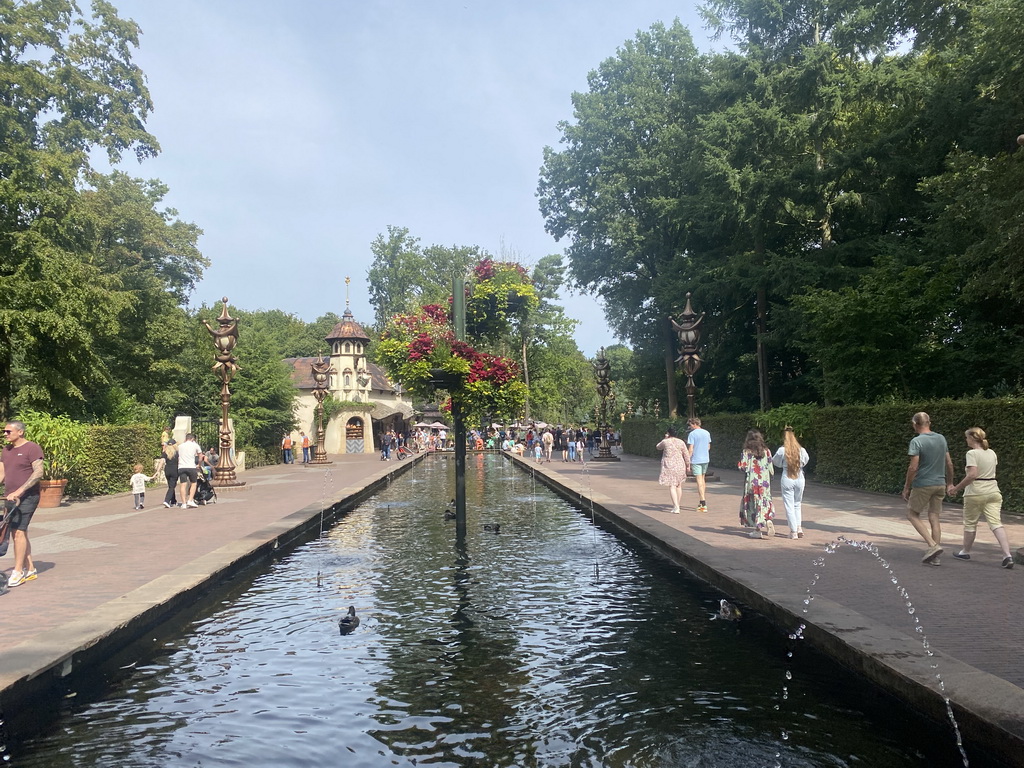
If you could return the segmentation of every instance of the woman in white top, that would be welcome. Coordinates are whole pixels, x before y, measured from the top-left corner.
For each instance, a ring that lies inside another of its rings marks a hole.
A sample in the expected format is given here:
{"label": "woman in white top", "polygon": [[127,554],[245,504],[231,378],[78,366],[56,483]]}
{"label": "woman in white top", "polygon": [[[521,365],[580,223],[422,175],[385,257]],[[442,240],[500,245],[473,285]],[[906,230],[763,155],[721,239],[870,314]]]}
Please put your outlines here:
{"label": "woman in white top", "polygon": [[809,454],[798,442],[792,428],[787,426],[784,433],[784,444],[778,448],[772,459],[775,466],[784,469],[781,478],[781,490],[790,532],[789,539],[803,538],[802,523],[802,501],[805,485],[803,468],[809,461]]}
{"label": "woman in white top", "polygon": [[964,433],[969,450],[966,455],[966,476],[959,484],[947,486],[948,495],[953,496],[964,490],[963,516],[964,520],[963,549],[953,557],[963,560],[970,560],[970,551],[976,537],[977,524],[983,515],[1002,550],[1003,559],[1001,564],[1003,568],[1012,569],[1014,564],[1007,537],[1000,518],[1002,499],[996,479],[997,456],[989,447],[985,431],[974,426]]}

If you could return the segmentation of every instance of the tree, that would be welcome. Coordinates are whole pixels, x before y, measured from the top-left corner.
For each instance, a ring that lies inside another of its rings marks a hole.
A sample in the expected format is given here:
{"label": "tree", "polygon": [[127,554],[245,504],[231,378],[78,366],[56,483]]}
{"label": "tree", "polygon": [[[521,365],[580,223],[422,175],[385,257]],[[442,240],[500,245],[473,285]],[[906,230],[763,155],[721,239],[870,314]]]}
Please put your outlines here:
{"label": "tree", "polygon": [[701,206],[696,175],[685,170],[695,162],[694,126],[703,109],[706,72],[688,31],[678,21],[667,28],[659,23],[625,43],[616,57],[606,60],[588,77],[589,92],[573,94],[575,123],[561,122],[563,151],[546,148],[538,193],[547,231],[557,239],[572,238],[566,251],[572,282],[604,297],[610,319],[624,338],[640,338],[651,327],[661,330],[667,387],[674,410],[674,352],[668,316],[679,307],[678,276],[688,272],[689,253],[697,248],[690,225]]}
{"label": "tree", "polygon": [[[91,173],[89,152],[103,150],[113,164],[129,149],[141,160],[158,152],[157,142],[143,127],[152,104],[141,72],[131,60],[131,49],[137,46],[139,30],[133,22],[120,19],[109,2],[94,1],[91,16],[83,17],[73,1],[0,3],[0,163],[0,287],[7,298],[0,312],[0,409],[9,413],[15,389],[21,404],[71,411],[82,406],[89,392],[110,386],[112,380],[105,351],[125,332],[126,319],[152,299],[158,315],[167,308],[153,291],[177,268],[196,259],[194,227],[171,221],[173,214],[153,211],[163,192],[156,185],[138,195],[138,182],[114,175],[108,179]],[[132,247],[103,237],[102,232],[128,235],[125,221],[104,220],[100,198],[122,214],[136,205],[144,220],[135,223],[143,232],[161,231],[162,242],[151,244],[162,254],[156,259],[144,247],[134,252],[140,261],[133,266],[123,260]],[[164,219],[155,228],[153,216]]]}
{"label": "tree", "polygon": [[470,266],[488,255],[476,246],[450,246],[432,245],[425,248],[421,247],[419,238],[411,236],[407,228],[388,226],[387,235],[380,234],[370,246],[374,259],[368,273],[369,299],[375,311],[375,329],[379,332],[393,315],[413,312],[420,306],[439,303],[451,297],[452,278],[465,276]]}

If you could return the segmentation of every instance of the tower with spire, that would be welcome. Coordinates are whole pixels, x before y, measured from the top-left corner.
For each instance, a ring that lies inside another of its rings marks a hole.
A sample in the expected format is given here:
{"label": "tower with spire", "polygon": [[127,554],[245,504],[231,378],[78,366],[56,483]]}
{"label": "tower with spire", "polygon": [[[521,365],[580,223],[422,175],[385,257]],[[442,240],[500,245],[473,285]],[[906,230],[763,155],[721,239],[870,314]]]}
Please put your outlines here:
{"label": "tower with spire", "polygon": [[[373,453],[378,448],[376,437],[391,429],[401,430],[407,427],[412,414],[412,403],[403,394],[400,388],[388,380],[382,369],[367,359],[367,347],[371,339],[351,312],[349,291],[351,279],[346,277],[345,309],[342,317],[325,338],[332,371],[327,387],[334,399],[345,404],[325,425],[325,448],[328,454]],[[316,401],[312,393],[315,385],[310,368],[316,358],[286,358],[292,373],[292,379],[299,391],[297,418],[301,429],[308,434],[315,434],[314,422]]]}

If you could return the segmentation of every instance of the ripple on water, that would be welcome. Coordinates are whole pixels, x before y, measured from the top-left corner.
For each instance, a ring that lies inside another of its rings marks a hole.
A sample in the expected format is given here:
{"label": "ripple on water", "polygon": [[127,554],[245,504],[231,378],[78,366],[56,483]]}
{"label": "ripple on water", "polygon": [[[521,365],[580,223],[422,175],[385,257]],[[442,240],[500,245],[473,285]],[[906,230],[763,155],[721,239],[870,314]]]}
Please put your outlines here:
{"label": "ripple on water", "polygon": [[[918,753],[899,744],[903,734],[836,701],[832,671],[798,670],[786,712],[775,711],[777,683],[786,659],[752,620],[740,625],[709,621],[720,597],[681,577],[675,568],[597,528],[555,496],[525,484],[532,481],[503,467],[500,494],[471,464],[468,476],[468,536],[464,550],[456,546],[454,527],[441,513],[453,493],[451,463],[426,461],[417,468],[417,484],[397,482],[321,536],[275,562],[229,601],[195,617],[161,655],[140,665],[114,690],[95,701],[76,702],[55,729],[23,747],[18,766],[261,765],[288,766],[701,766],[771,765],[780,751],[786,766],[917,765]],[[352,604],[363,621],[353,634],[340,637],[336,622]],[[501,523],[501,534],[483,530],[484,523]],[[789,736],[784,746],[775,735],[783,728]],[[480,457],[481,468],[501,459]]]}

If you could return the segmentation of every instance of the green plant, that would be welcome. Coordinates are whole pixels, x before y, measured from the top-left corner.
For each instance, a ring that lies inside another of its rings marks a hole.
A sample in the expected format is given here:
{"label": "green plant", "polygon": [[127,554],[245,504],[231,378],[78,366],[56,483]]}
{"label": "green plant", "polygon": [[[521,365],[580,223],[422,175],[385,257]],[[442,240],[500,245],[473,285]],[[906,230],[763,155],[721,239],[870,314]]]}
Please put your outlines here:
{"label": "green plant", "polygon": [[44,454],[44,480],[69,479],[77,466],[83,461],[89,426],[64,416],[53,416],[35,411],[28,411],[21,414],[20,419],[26,426],[26,438],[40,445]]}

